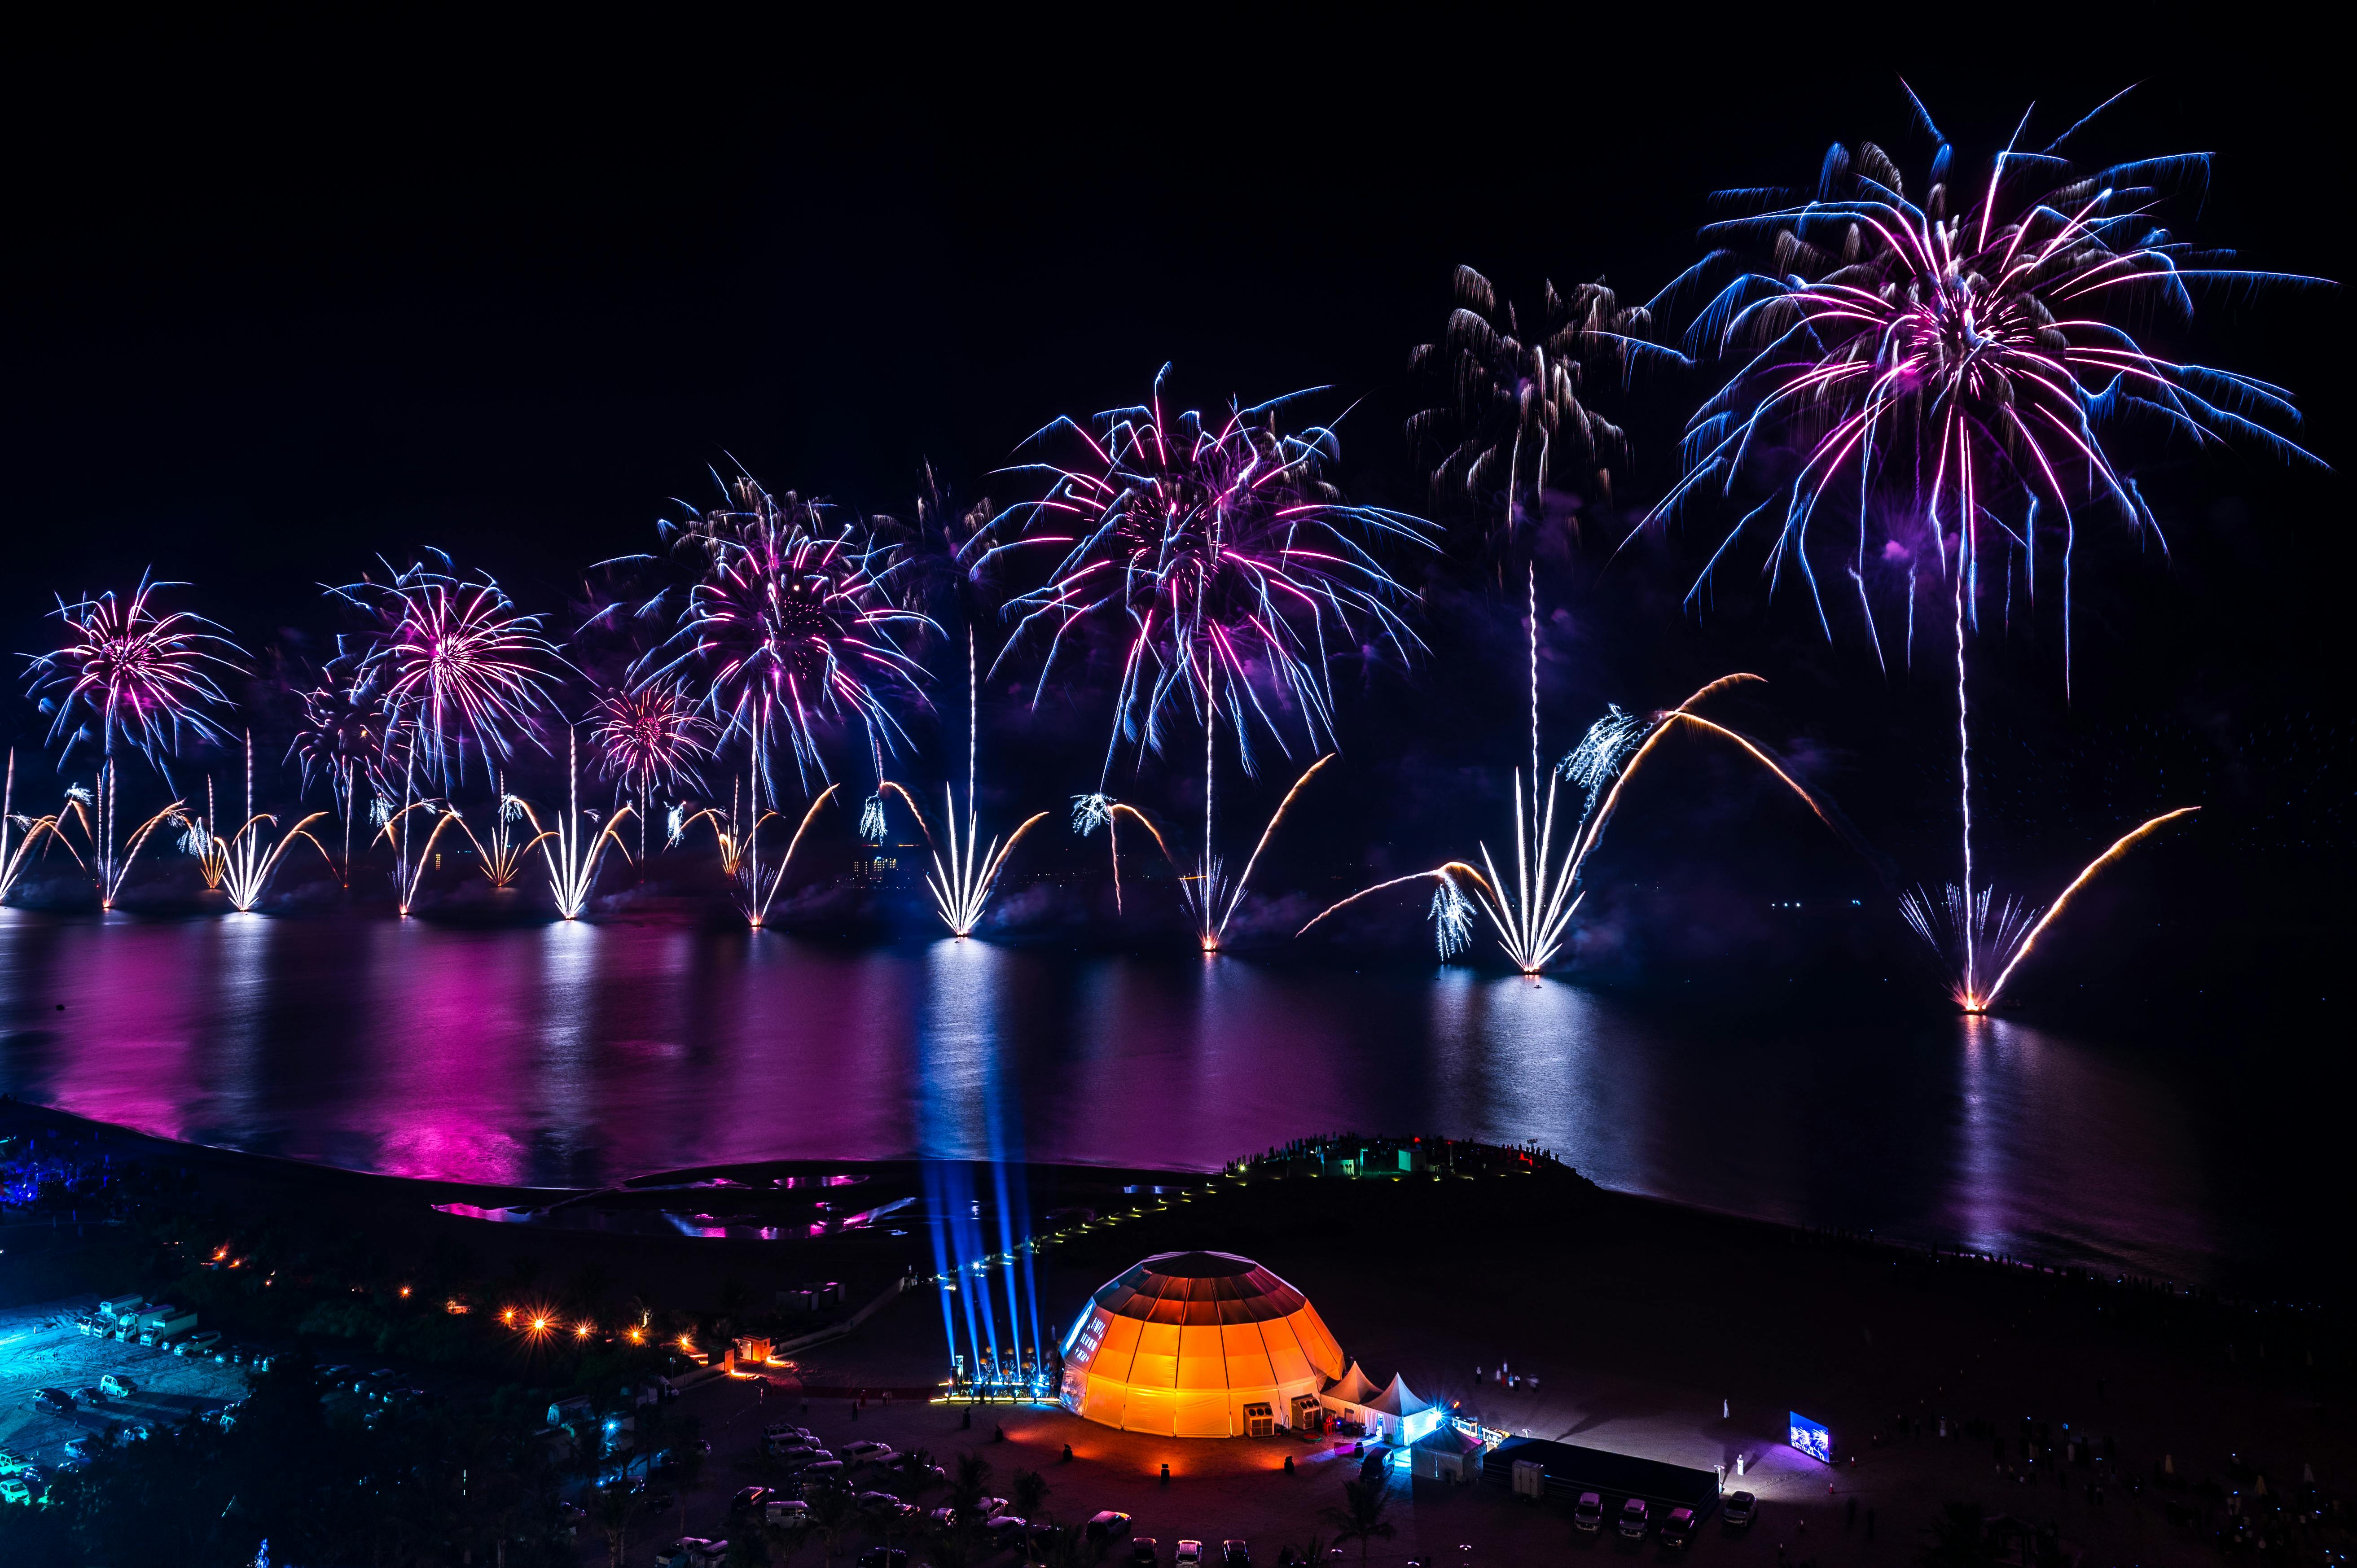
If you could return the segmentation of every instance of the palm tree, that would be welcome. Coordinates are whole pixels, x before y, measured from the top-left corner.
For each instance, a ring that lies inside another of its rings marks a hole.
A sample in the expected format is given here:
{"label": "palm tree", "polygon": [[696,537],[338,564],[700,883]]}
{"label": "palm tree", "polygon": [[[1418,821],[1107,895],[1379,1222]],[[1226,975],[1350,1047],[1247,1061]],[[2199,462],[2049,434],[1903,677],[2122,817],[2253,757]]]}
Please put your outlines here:
{"label": "palm tree", "polygon": [[1018,1469],[1014,1472],[1011,1488],[1011,1498],[1015,1512],[1028,1520],[1037,1515],[1042,1503],[1052,1488],[1043,1475],[1036,1470]]}
{"label": "palm tree", "polygon": [[1328,1507],[1318,1516],[1335,1528],[1335,1542],[1338,1546],[1356,1540],[1361,1544],[1362,1566],[1366,1563],[1372,1540],[1391,1540],[1396,1533],[1396,1526],[1385,1517],[1388,1506],[1388,1490],[1384,1480],[1380,1475],[1372,1479],[1344,1482],[1345,1504],[1340,1508]]}
{"label": "palm tree", "polygon": [[892,1466],[897,1475],[897,1491],[902,1498],[913,1504],[920,1503],[926,1495],[944,1483],[929,1450],[922,1447],[916,1447],[900,1454],[895,1460]]}
{"label": "palm tree", "polygon": [[806,1528],[817,1534],[821,1544],[823,1563],[831,1568],[844,1535],[857,1520],[859,1516],[852,1494],[839,1487],[828,1486],[819,1489],[811,1498]]}
{"label": "palm tree", "polygon": [[1296,1552],[1296,1562],[1312,1568],[1324,1561],[1329,1550],[1329,1544],[1321,1535],[1313,1530],[1306,1546],[1298,1549],[1287,1547],[1286,1551]]}
{"label": "palm tree", "polygon": [[593,1492],[591,1518],[607,1538],[609,1548],[609,1568],[622,1568],[628,1547],[630,1528],[636,1519],[640,1506],[640,1498],[631,1493],[626,1481],[610,1487],[601,1487]]}
{"label": "palm tree", "polygon": [[961,1517],[970,1514],[976,1507],[989,1483],[993,1468],[989,1461],[976,1452],[969,1450],[958,1457],[951,1496],[952,1505]]}
{"label": "palm tree", "polygon": [[889,1563],[895,1538],[903,1529],[904,1517],[901,1511],[906,1505],[897,1500],[879,1498],[864,1508],[862,1511],[869,1527],[878,1538],[886,1552],[886,1563]]}

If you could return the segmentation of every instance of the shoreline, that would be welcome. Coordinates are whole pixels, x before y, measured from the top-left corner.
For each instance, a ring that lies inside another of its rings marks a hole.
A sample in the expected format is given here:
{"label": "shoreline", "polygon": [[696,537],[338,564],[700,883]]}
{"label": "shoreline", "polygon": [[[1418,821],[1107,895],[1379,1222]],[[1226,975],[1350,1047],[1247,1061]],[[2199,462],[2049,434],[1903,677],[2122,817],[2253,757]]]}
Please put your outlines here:
{"label": "shoreline", "polygon": [[[1254,1258],[1308,1294],[1352,1359],[1490,1427],[1703,1468],[1748,1456],[1745,1485],[1805,1533],[1713,1546],[1764,1566],[1770,1543],[1875,1568],[1948,1498],[1971,1496],[2121,1561],[2200,1563],[2213,1549],[2176,1524],[2170,1486],[2218,1514],[2222,1477],[2266,1473],[2287,1501],[2306,1466],[2328,1493],[2357,1480],[2357,1444],[2335,1412],[2357,1395],[2357,1343],[2337,1310],[2225,1301],[1779,1225],[1597,1187],[1563,1168],[1493,1149],[1484,1174],[1345,1176],[1255,1165],[1216,1176],[1131,1167],[1006,1166],[1017,1198],[1057,1230],[1035,1259],[1038,1332],[1058,1337],[1096,1289],[1146,1255],[1203,1247]],[[948,1369],[942,1311],[897,1282],[935,1266],[925,1224],[768,1240],[500,1224],[435,1212],[436,1201],[658,1208],[686,1194],[716,1206],[789,1204],[866,1188],[901,1195],[917,1165],[794,1162],[646,1173],[638,1185],[558,1193],[366,1175],[161,1140],[40,1106],[0,1104],[0,1136],[27,1133],[156,1177],[156,1211],[136,1222],[147,1252],[97,1236],[54,1258],[59,1279],[12,1269],[9,1287],[43,1303],[132,1285],[187,1302],[229,1280],[196,1270],[174,1236],[279,1259],[272,1281],[304,1292],[266,1329],[222,1318],[231,1334],[308,1348],[320,1361],[381,1358],[498,1408],[500,1385],[521,1383],[536,1410],[599,1363],[559,1346],[500,1348],[501,1306],[594,1315],[609,1337],[621,1302],[651,1301],[658,1324],[716,1348],[733,1333],[792,1335],[883,1299],[871,1322],[795,1350],[774,1376],[835,1433],[923,1441],[942,1455],[985,1439],[952,1412],[905,1396],[863,1420],[851,1412],[857,1391],[927,1389]],[[1006,1462],[1048,1466],[1068,1443],[1079,1456],[1057,1489],[1152,1520],[1180,1501],[1144,1479],[1161,1462],[1187,1476],[1186,1518],[1269,1539],[1316,1506],[1269,1489],[1273,1452],[1248,1442],[1157,1439],[1108,1431],[1051,1408],[1001,1406]],[[1411,1507],[1453,1543],[1506,1527],[1476,1495],[1445,1506],[1417,1481]],[[1844,1462],[1828,1469],[1788,1452],[1781,1422],[1797,1409],[1832,1427]],[[694,1391],[716,1425],[758,1391],[725,1379]],[[730,1447],[714,1495],[767,1477],[760,1455]],[[1854,1499],[1894,1533],[1882,1553],[1847,1530],[1839,1509]],[[840,1304],[791,1315],[768,1300],[823,1279]],[[333,1325],[363,1305],[383,1332],[356,1347]],[[1533,1382],[1512,1391],[1469,1374],[1506,1361]],[[443,1289],[464,1290],[468,1316],[440,1314]],[[2101,1459],[2063,1464],[2067,1434]],[[473,1347],[433,1363],[431,1342]]]}
{"label": "shoreline", "polygon": [[[224,1163],[219,1168],[254,1180],[272,1173],[295,1181],[311,1174],[359,1184],[383,1184],[382,1192],[432,1194],[425,1201],[488,1208],[562,1207],[610,1193],[633,1193],[709,1181],[761,1182],[777,1176],[850,1172],[907,1180],[930,1165],[986,1166],[994,1162],[959,1157],[929,1159],[914,1156],[840,1160],[798,1155],[708,1162],[644,1170],[597,1186],[544,1186],[404,1175],[195,1141],[13,1097],[0,1110],[0,1136],[10,1131],[5,1112],[26,1111],[66,1127],[128,1139]],[[2326,1281],[2314,1274],[2292,1285],[2276,1260],[2212,1253],[2217,1271],[2258,1280],[2260,1288],[2232,1289],[2093,1263],[2059,1250],[2051,1255],[1985,1253],[1955,1240],[1868,1229],[1808,1225],[1736,1208],[1599,1183],[1600,1189],[1630,1202],[1659,1205],[1670,1211],[1889,1249],[1898,1254],[1975,1259],[2034,1273],[2112,1280],[2229,1304],[2328,1305],[2357,1299],[2357,1277]],[[1143,1165],[1023,1160],[1005,1164],[1084,1185],[1124,1179],[1150,1183],[1209,1178],[1221,1168],[1211,1165]]]}
{"label": "shoreline", "polygon": [[[700,1193],[715,1203],[737,1208],[777,1195],[764,1185],[796,1178],[853,1177],[863,1183],[916,1183],[927,1167],[989,1168],[997,1162],[958,1159],[825,1160],[799,1157],[709,1163],[643,1172],[598,1187],[539,1187],[394,1175],[172,1138],[13,1097],[0,1102],[0,1137],[44,1131],[91,1141],[121,1140],[125,1153],[210,1167],[214,1176],[240,1186],[339,1186],[380,1212],[448,1211],[447,1205],[490,1210],[556,1211],[602,1200],[609,1209],[642,1208]],[[1801,1225],[1737,1210],[1603,1186],[1566,1166],[1601,1198],[1693,1222],[1743,1228],[1811,1245],[1834,1245],[1903,1258],[1974,1265],[2023,1275],[2159,1294],[2231,1310],[2330,1311],[2344,1304],[2325,1296],[2304,1300],[2227,1293],[2191,1283],[1919,1241],[1878,1232]],[[1019,1161],[1004,1163],[1052,1191],[1208,1184],[1226,1173],[1207,1168]],[[532,1236],[625,1234],[593,1227],[518,1226]],[[789,1248],[813,1238],[772,1239],[714,1236],[711,1240]],[[496,1223],[467,1215],[447,1215],[479,1225]],[[1227,1167],[1263,1158],[1251,1155]]]}

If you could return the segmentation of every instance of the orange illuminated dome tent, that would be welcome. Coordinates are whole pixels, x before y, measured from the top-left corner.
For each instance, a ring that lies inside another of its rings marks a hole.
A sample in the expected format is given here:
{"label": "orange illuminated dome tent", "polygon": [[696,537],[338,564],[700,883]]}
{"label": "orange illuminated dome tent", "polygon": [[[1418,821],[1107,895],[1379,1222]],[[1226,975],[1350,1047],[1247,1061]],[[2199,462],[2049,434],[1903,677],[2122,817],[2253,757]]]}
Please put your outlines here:
{"label": "orange illuminated dome tent", "polygon": [[1289,1424],[1297,1401],[1310,1401],[1346,1369],[1341,1348],[1301,1292],[1253,1261],[1224,1253],[1194,1251],[1152,1256],[1100,1289],[1065,1337],[1062,1403],[1082,1417],[1116,1429],[1162,1435],[1221,1437],[1267,1432],[1269,1423]]}

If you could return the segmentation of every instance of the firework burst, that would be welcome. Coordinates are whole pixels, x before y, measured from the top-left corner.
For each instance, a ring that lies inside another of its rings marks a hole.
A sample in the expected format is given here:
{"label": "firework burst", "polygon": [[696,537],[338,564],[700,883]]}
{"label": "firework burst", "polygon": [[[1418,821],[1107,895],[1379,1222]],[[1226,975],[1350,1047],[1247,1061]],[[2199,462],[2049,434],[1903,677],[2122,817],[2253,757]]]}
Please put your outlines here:
{"label": "firework burst", "polygon": [[528,804],[513,797],[503,797],[502,806],[511,799],[535,833],[528,845],[539,847],[548,870],[552,893],[562,919],[576,919],[588,905],[603,853],[610,846],[629,857],[618,832],[622,819],[633,810],[623,806],[598,827],[595,812],[584,812],[578,799],[578,736],[568,727],[568,797],[566,811],[554,829],[543,830]]}
{"label": "firework burst", "polygon": [[695,764],[710,756],[713,726],[677,681],[662,681],[608,692],[597,703],[592,717],[592,739],[598,751],[600,776],[617,781],[637,800],[640,860],[645,857],[647,824],[657,789],[704,791]]}
{"label": "firework burst", "polygon": [[1935,951],[1944,956],[1977,952],[1984,971],[1996,970],[1996,980],[1982,990],[1974,974],[1959,964],[1951,974],[1951,994],[1961,1011],[1976,1014],[1994,1008],[2018,965],[2029,957],[2040,938],[2085,885],[2137,843],[2169,822],[2200,811],[2187,806],[2151,818],[2120,838],[2082,870],[2052,904],[2040,912],[2010,897],[1999,904],[1986,886],[1968,901],[1963,887],[1949,883],[1936,900],[1926,889],[1911,889],[1901,897],[1901,912],[1911,929]]}
{"label": "firework burst", "polygon": [[390,736],[389,719],[379,686],[379,671],[370,670],[360,659],[340,650],[328,663],[318,682],[301,696],[302,720],[290,743],[288,757],[301,764],[303,790],[307,793],[315,781],[325,779],[343,823],[344,854],[339,876],[347,889],[350,885],[351,841],[358,787],[363,780],[378,785]]}
{"label": "firework burst", "polygon": [[[1453,958],[1469,944],[1476,911],[1486,917],[1509,959],[1526,975],[1539,974],[1557,958],[1581,899],[1580,875],[1617,809],[1625,786],[1664,736],[1684,726],[1727,740],[1793,790],[1829,828],[1848,836],[1821,803],[1754,741],[1693,711],[1703,701],[1758,676],[1738,673],[1709,682],[1675,707],[1640,719],[1612,705],[1549,774],[1543,803],[1540,791],[1535,571],[1528,578],[1531,786],[1525,798],[1521,770],[1514,773],[1514,849],[1510,875],[1501,875],[1485,843],[1480,868],[1460,860],[1378,883],[1331,905],[1301,928],[1298,937],[1343,908],[1384,890],[1430,879],[1437,885],[1429,910],[1441,958]],[[1579,820],[1557,839],[1558,785],[1566,780],[1581,789],[1584,801]]]}
{"label": "firework burst", "polygon": [[1439,456],[1428,477],[1436,499],[1462,500],[1480,513],[1496,512],[1499,554],[1525,539],[1547,513],[1549,490],[1587,488],[1610,500],[1610,464],[1626,459],[1629,446],[1623,430],[1597,413],[1583,397],[1587,368],[1600,361],[1625,378],[1638,354],[1659,351],[1641,340],[1652,321],[1650,307],[1624,307],[1603,283],[1577,285],[1566,298],[1549,282],[1529,320],[1510,302],[1502,305],[1490,279],[1462,265],[1455,273],[1456,303],[1440,340],[1413,349],[1410,367],[1438,384],[1437,403],[1409,417],[1406,428],[1411,443]]}
{"label": "firework burst", "polygon": [[1118,846],[1118,821],[1125,813],[1143,827],[1169,859],[1169,851],[1157,828],[1136,808],[1101,792],[1073,797],[1071,826],[1074,832],[1085,838],[1102,826],[1108,832],[1114,888],[1117,914],[1124,908]]}
{"label": "firework burst", "polygon": [[[733,786],[728,808],[707,804],[691,811],[683,803],[670,812],[666,843],[675,847],[701,822],[714,833],[723,872],[728,877],[734,899],[749,924],[757,929],[765,924],[770,908],[784,880],[795,853],[820,810],[841,788],[830,783],[815,796],[802,816],[782,858],[765,877],[760,858],[759,831],[773,820],[783,821],[780,813],[754,806],[760,793],[754,762],[748,758],[746,779]],[[883,789],[899,789],[888,781]]]}
{"label": "firework burst", "polygon": [[974,637],[968,630],[969,780],[963,834],[952,786],[944,785],[944,822],[947,839],[946,854],[932,840],[931,831],[905,789],[884,780],[862,817],[861,835],[880,843],[885,826],[882,797],[888,789],[901,794],[929,842],[933,868],[927,880],[940,917],[957,940],[965,940],[979,923],[997,877],[1017,843],[1049,813],[1040,811],[1025,820],[1003,843],[995,835],[986,848],[981,847],[976,802],[978,785],[977,750],[978,746],[977,684]]}
{"label": "firework burst", "polygon": [[531,852],[549,832],[540,828],[529,802],[507,790],[503,778],[498,781],[495,811],[489,839],[476,833],[461,817],[459,826],[476,850],[480,868],[495,892],[508,892],[523,871]]}
{"label": "firework burst", "polygon": [[[0,903],[4,903],[19,878],[35,846],[47,842],[62,845],[79,865],[84,863],[61,831],[63,812],[34,817],[16,814],[14,809],[16,755],[12,747],[6,758],[5,785],[0,785]],[[20,833],[12,846],[11,837]]]}
{"label": "firework burst", "polygon": [[52,719],[49,739],[64,738],[61,768],[96,725],[102,760],[94,797],[93,865],[103,907],[111,908],[137,848],[161,821],[178,821],[178,800],[138,831],[118,857],[116,739],[119,736],[168,778],[168,763],[186,736],[216,741],[226,737],[208,711],[231,705],[215,671],[242,672],[242,650],[216,623],[185,610],[157,613],[154,595],[186,584],[156,582],[144,573],[136,589],[125,598],[110,592],[70,603],[59,597],[54,614],[68,630],[63,646],[28,660],[28,684]]}
{"label": "firework burst", "polygon": [[210,841],[210,853],[205,856],[209,885],[224,888],[233,908],[242,913],[250,912],[258,905],[286,851],[297,841],[311,842],[333,873],[335,867],[325,848],[309,832],[310,825],[329,814],[322,810],[303,817],[272,844],[265,831],[278,828],[276,816],[253,811],[252,735],[248,731],[244,745],[245,785],[245,816],[236,832],[224,838],[211,824],[211,779],[208,779],[208,821],[199,825]]}
{"label": "firework burst", "polygon": [[1954,648],[1962,876],[1952,899],[1915,898],[1909,920],[1955,961],[1958,995],[1984,1005],[1995,991],[1985,980],[2025,930],[1975,877],[1967,645],[1989,598],[2057,592],[2066,693],[2071,682],[2072,578],[2080,521],[2104,516],[2167,542],[2114,446],[2136,426],[2206,446],[2242,436],[2283,457],[2315,460],[2283,435],[2298,418],[2283,388],[2152,351],[2135,334],[2138,322],[2190,323],[2197,287],[2320,283],[2234,266],[2230,253],[2196,249],[2164,226],[2169,207],[2207,181],[2208,157],[2187,154],[2086,168],[2065,149],[2093,113],[2035,152],[2021,145],[2029,117],[1980,176],[1959,185],[1951,146],[1916,101],[1917,125],[1937,147],[1916,198],[1888,154],[1869,144],[1830,150],[1814,192],[1730,193],[1749,211],[1706,231],[1727,243],[1689,276],[1732,269],[1688,336],[1696,355],[1732,369],[1688,429],[1685,472],[1654,515],[1666,518],[1708,489],[1731,497],[1741,479],[1771,461],[1781,466],[1774,487],[1728,531],[1694,586],[1696,596],[1754,521],[1768,518],[1770,585],[1799,579],[1827,638],[1835,633],[1824,582],[1854,588],[1857,624],[1885,669],[1895,631],[1878,620],[1873,585],[1902,593],[1908,660],[1921,586],[1944,581]]}
{"label": "firework burst", "polygon": [[362,581],[330,592],[371,613],[380,623],[370,638],[361,672],[379,684],[389,726],[413,733],[426,776],[447,788],[464,778],[466,751],[469,744],[487,760],[511,758],[520,738],[538,744],[537,715],[551,705],[551,693],[565,667],[562,650],[544,634],[542,616],[522,613],[489,573],[468,579],[452,572],[447,555],[432,551],[438,566],[421,561],[389,574],[387,582]]}
{"label": "firework burst", "polygon": [[820,726],[847,718],[860,724],[878,776],[884,757],[907,737],[887,696],[921,701],[922,669],[899,640],[934,628],[929,617],[896,604],[890,590],[899,554],[849,521],[831,523],[823,506],[791,493],[775,498],[748,477],[730,486],[734,507],[707,513],[677,531],[675,549],[701,560],[703,575],[689,591],[674,634],[645,661],[650,682],[700,675],[705,686],[699,706],[716,722],[721,740],[741,734],[749,739],[766,786],[770,747],[780,737],[790,746],[803,789],[830,777],[820,746]]}
{"label": "firework burst", "polygon": [[127,598],[110,592],[70,603],[60,597],[54,614],[69,631],[63,646],[28,660],[29,687],[52,716],[49,739],[65,738],[61,767],[96,724],[102,752],[111,762],[118,735],[159,768],[178,750],[185,735],[215,741],[227,738],[208,712],[231,705],[214,672],[242,673],[242,650],[216,623],[185,610],[158,614],[152,599],[159,590],[187,585],[144,577]]}
{"label": "firework burst", "polygon": [[1048,478],[1045,496],[1006,513],[1022,537],[984,553],[1042,544],[1064,549],[1047,584],[1009,602],[1017,628],[1000,659],[1019,648],[1042,647],[1035,703],[1074,637],[1100,622],[1119,629],[1121,671],[1105,766],[1125,736],[1158,753],[1166,713],[1185,703],[1202,724],[1232,726],[1246,772],[1256,769],[1251,738],[1255,725],[1286,746],[1279,713],[1287,709],[1312,749],[1333,741],[1329,648],[1420,646],[1395,607],[1413,597],[1378,563],[1372,547],[1387,539],[1430,548],[1430,524],[1401,513],[1344,503],[1322,472],[1338,449],[1332,430],[1314,426],[1294,435],[1279,427],[1293,396],[1208,417],[1196,410],[1168,415],[1162,402],[1166,365],[1146,404],[1098,415],[1092,429],[1060,419],[1033,438],[1068,440],[1072,459],[1033,467]]}
{"label": "firework burst", "polygon": [[1199,946],[1206,955],[1220,952],[1227,929],[1245,896],[1256,864],[1308,782],[1334,759],[1337,754],[1329,752],[1318,759],[1296,779],[1268,820],[1241,873],[1231,881],[1216,848],[1214,814],[1209,795],[1206,800],[1203,848],[1192,872],[1183,868],[1162,831],[1138,809],[1099,793],[1073,798],[1073,832],[1086,837],[1102,825],[1109,833],[1117,912],[1122,908],[1118,836],[1118,822],[1125,815],[1144,829],[1165,856],[1178,882],[1182,902],[1195,923]]}
{"label": "firework burst", "polygon": [[219,837],[212,777],[209,774],[206,779],[206,804],[203,815],[184,817],[180,848],[199,862],[199,875],[208,891],[218,891],[229,869],[226,841]]}

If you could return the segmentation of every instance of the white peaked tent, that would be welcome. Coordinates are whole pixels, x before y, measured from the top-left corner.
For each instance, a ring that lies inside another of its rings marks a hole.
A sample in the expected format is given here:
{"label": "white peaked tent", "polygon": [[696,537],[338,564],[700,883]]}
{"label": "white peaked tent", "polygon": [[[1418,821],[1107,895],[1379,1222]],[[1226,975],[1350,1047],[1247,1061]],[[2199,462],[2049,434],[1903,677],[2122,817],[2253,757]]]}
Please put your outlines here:
{"label": "white peaked tent", "polygon": [[1371,1434],[1374,1434],[1379,1423],[1383,1440],[1404,1444],[1411,1444],[1437,1428],[1445,1412],[1415,1396],[1402,1377],[1397,1374],[1381,1392],[1364,1402]]}
{"label": "white peaked tent", "polygon": [[1379,1389],[1365,1374],[1361,1365],[1353,1360],[1346,1373],[1323,1391],[1323,1398],[1354,1419],[1359,1419],[1366,1404],[1379,1394]]}

